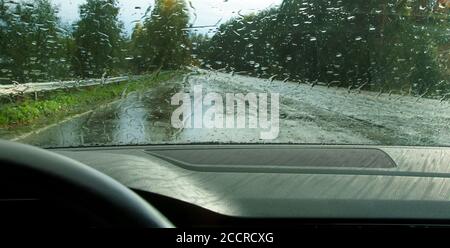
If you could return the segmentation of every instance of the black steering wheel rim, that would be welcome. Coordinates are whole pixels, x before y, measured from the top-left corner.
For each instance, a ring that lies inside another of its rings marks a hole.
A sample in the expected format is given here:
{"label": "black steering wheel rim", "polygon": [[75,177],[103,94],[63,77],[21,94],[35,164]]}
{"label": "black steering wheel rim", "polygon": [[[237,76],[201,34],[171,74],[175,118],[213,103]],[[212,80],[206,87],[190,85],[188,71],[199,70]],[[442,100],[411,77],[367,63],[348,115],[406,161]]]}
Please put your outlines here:
{"label": "black steering wheel rim", "polygon": [[40,180],[31,186],[42,187],[52,194],[61,197],[65,197],[72,200],[76,199],[82,200],[84,205],[95,212],[102,214],[104,218],[108,218],[109,225],[113,226],[159,228],[170,228],[174,227],[162,214],[132,191],[108,176],[98,171],[79,162],[55,153],[46,150],[31,146],[8,141],[0,140],[0,183],[7,184],[21,185],[34,180]]}

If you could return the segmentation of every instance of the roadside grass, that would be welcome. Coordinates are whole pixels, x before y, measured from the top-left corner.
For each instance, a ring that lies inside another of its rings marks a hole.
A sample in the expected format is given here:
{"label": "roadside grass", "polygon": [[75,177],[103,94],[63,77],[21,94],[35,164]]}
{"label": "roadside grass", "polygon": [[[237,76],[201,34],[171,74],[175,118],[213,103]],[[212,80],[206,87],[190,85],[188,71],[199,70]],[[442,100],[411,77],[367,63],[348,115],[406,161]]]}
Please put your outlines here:
{"label": "roadside grass", "polygon": [[22,96],[12,101],[4,102],[0,102],[0,129],[10,129],[39,128],[59,121],[71,116],[89,111],[124,97],[129,93],[139,91],[144,91],[149,89],[158,84],[183,75],[184,71],[164,71],[162,72],[144,76],[138,79],[116,84],[59,90],[39,94],[36,100],[34,94]]}

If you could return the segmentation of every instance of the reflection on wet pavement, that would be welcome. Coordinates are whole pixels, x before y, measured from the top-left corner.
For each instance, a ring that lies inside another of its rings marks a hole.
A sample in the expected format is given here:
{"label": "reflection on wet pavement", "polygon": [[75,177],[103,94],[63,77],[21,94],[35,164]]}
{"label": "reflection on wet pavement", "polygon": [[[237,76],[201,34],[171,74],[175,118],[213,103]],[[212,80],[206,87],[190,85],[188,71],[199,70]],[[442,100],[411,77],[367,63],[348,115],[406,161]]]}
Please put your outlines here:
{"label": "reflection on wet pavement", "polygon": [[148,92],[140,93],[132,93],[122,100],[100,108],[90,113],[77,118],[72,119],[47,129],[37,134],[32,135],[20,141],[26,143],[46,147],[65,147],[86,146],[109,145],[133,145],[138,144],[161,143],[174,139],[174,135],[178,130],[172,128],[170,124],[170,116],[173,108],[170,104],[170,97],[180,90],[180,85],[175,82],[167,82],[156,87]]}

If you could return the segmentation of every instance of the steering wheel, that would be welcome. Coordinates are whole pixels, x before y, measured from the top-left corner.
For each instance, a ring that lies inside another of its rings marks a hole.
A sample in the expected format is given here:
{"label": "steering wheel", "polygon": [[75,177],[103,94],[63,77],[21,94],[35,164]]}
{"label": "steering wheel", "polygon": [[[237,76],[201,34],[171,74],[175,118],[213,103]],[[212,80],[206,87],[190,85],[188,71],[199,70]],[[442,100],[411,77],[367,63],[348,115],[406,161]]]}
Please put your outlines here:
{"label": "steering wheel", "polygon": [[18,143],[0,140],[0,194],[5,189],[32,191],[42,197],[57,199],[78,204],[82,206],[102,220],[103,225],[110,227],[131,227],[170,228],[174,227],[162,214],[132,191],[108,176],[81,163],[55,153],[35,147]]}

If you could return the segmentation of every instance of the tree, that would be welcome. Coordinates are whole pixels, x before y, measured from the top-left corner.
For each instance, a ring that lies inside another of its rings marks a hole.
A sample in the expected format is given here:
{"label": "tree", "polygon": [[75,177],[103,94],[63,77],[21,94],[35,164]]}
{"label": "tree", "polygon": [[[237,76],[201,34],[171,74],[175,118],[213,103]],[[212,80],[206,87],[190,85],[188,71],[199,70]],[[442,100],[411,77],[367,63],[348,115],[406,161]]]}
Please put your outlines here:
{"label": "tree", "polygon": [[11,44],[11,40],[12,32],[10,31],[11,27],[10,26],[12,22],[12,12],[10,8],[6,5],[5,0],[0,0],[0,69],[0,84],[4,84],[9,83],[11,79],[16,79],[13,74],[11,63],[11,56],[8,52]]}
{"label": "tree", "polygon": [[0,62],[1,66],[0,77],[4,78],[7,84],[11,81],[17,81],[21,83],[35,81],[50,80],[67,76],[69,69],[70,69],[65,56],[65,48],[61,41],[64,35],[61,31],[60,25],[60,21],[56,14],[58,10],[47,0],[40,0],[20,2],[13,5],[6,5],[5,1],[1,0],[0,5]]}
{"label": "tree", "polygon": [[124,39],[122,35],[123,24],[118,20],[119,10],[116,0],[87,0],[86,3],[80,6],[80,19],[74,27],[75,51],[73,62],[73,66],[77,74],[82,77],[100,77],[106,73],[117,73],[119,70],[124,58],[121,50],[124,46]]}
{"label": "tree", "polygon": [[130,47],[130,51],[131,55],[130,66],[135,73],[140,73],[145,72],[147,68],[146,65],[146,58],[144,57],[145,51],[145,45],[147,37],[145,30],[141,23],[137,23],[133,31],[131,38]]}
{"label": "tree", "polygon": [[192,47],[191,52],[192,64],[196,66],[203,66],[204,62],[202,58],[207,54],[208,50],[209,39],[208,36],[200,33],[191,33],[189,37],[190,42]]}
{"label": "tree", "polygon": [[142,28],[135,29],[133,39],[135,51],[143,58],[136,61],[139,63],[138,70],[143,71],[150,71],[158,68],[169,69],[174,69],[189,63],[190,53],[190,45],[187,30],[189,18],[186,6],[184,0],[156,0],[155,6],[150,17],[146,18]]}

